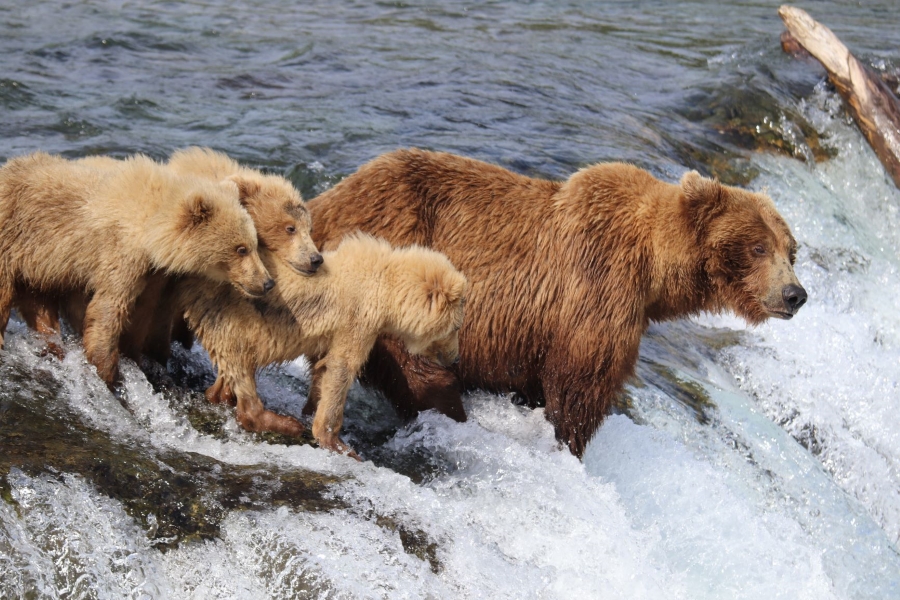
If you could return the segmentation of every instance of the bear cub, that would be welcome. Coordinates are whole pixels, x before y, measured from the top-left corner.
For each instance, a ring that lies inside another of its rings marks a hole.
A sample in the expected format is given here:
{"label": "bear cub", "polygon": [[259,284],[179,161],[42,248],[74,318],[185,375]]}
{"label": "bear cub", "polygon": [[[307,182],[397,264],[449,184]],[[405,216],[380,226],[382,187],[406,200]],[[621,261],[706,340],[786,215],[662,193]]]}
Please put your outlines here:
{"label": "bear cub", "polygon": [[133,156],[114,168],[102,168],[39,152],[10,160],[0,170],[0,314],[0,336],[5,330],[17,290],[27,288],[41,297],[63,297],[67,294],[90,294],[84,317],[84,346],[86,357],[109,386],[117,379],[119,338],[132,313],[136,301],[152,273],[193,274],[232,284],[243,296],[260,297],[275,285],[257,253],[257,234],[251,218],[238,202],[238,186],[231,182],[217,184],[200,178],[180,176],[145,156]]}
{"label": "bear cub", "polygon": [[449,366],[458,358],[458,331],[462,324],[466,280],[443,254],[419,247],[392,249],[386,242],[367,236],[349,236],[336,250],[324,254],[324,264],[314,277],[304,277],[265,248],[260,251],[264,263],[277,280],[276,290],[263,300],[245,299],[228,287],[198,278],[185,279],[179,286],[177,298],[192,331],[197,335],[218,370],[218,379],[206,392],[212,402],[236,402],[238,422],[250,431],[276,431],[297,436],[303,429],[298,421],[265,410],[256,392],[255,374],[261,367],[307,355],[313,366],[313,378],[306,413],[315,413],[311,432],[321,447],[356,456],[339,437],[347,393],[379,335],[389,335],[403,343],[408,351]]}

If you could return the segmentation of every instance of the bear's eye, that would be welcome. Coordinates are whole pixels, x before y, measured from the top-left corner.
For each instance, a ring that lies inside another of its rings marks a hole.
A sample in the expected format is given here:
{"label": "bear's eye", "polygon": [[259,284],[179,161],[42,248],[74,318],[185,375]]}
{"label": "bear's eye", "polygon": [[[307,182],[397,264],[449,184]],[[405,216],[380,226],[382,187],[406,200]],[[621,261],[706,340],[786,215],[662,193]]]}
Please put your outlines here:
{"label": "bear's eye", "polygon": [[236,249],[237,254],[241,256],[246,256],[250,253],[249,252],[248,248],[244,246],[238,246]]}
{"label": "bear's eye", "polygon": [[288,225],[286,228],[287,233],[292,235],[296,232],[296,228],[292,225]]}
{"label": "bear's eye", "polygon": [[754,246],[753,251],[756,255],[764,255],[766,252],[765,247],[762,245],[758,245]]}

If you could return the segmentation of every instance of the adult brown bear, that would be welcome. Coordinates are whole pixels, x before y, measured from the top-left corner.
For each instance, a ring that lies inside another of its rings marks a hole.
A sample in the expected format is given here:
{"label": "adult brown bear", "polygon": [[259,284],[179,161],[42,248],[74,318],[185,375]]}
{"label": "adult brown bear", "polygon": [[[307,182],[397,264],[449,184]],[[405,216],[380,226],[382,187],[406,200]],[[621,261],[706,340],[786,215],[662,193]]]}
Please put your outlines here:
{"label": "adult brown bear", "polygon": [[470,281],[465,320],[460,336],[460,363],[448,371],[409,356],[396,342],[383,338],[372,352],[362,378],[385,394],[405,416],[432,407],[459,420],[465,419],[459,391],[471,389],[518,393],[532,406],[544,405],[558,439],[579,457],[635,366],[641,336],[651,321],[661,321],[705,311],[731,310],[754,324],[771,317],[791,318],[808,298],[792,271],[797,242],[768,197],[718,183],[689,171],[678,184],[665,183],[636,167],[620,163],[600,164],[581,170],[564,182],[528,178],[486,163],[454,155],[410,149],[393,152],[377,158],[308,204],[313,218],[313,237],[320,248],[333,248],[345,234],[359,229],[399,245],[420,244],[445,253]]}

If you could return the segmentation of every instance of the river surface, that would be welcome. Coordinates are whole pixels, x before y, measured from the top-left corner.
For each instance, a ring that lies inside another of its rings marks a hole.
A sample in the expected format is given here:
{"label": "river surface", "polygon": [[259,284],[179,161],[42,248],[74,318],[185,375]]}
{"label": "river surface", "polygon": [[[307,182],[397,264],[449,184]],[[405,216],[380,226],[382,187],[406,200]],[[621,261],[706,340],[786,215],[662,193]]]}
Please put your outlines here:
{"label": "river surface", "polygon": [[[642,344],[638,375],[579,461],[558,447],[541,409],[527,410],[502,397],[479,393],[467,396],[465,425],[428,412],[408,424],[397,419],[386,402],[355,385],[348,400],[347,438],[367,460],[361,464],[305,444],[242,433],[228,410],[206,407],[200,393],[213,373],[202,349],[176,352],[167,375],[124,362],[125,392],[117,399],[98,383],[73,339],[63,362],[40,354],[40,344],[14,315],[0,364],[0,598],[462,598],[883,599],[900,597],[900,257],[900,197],[815,63],[782,54],[777,2],[323,2],[70,2],[5,0],[0,16],[0,159],[40,150],[72,156],[142,152],[161,159],[179,147],[208,144],[249,165],[287,175],[309,199],[380,153],[409,145],[460,153],[534,176],[562,178],[593,162],[625,159],[673,182],[689,169],[770,194],[800,242],[796,271],[811,298],[795,319],[750,328],[731,315],[709,315],[651,327]],[[895,2],[821,2],[800,5],[833,30],[865,63],[890,76],[900,67],[900,35]],[[262,373],[260,391],[270,408],[298,416],[306,397],[309,370],[301,360]]]}

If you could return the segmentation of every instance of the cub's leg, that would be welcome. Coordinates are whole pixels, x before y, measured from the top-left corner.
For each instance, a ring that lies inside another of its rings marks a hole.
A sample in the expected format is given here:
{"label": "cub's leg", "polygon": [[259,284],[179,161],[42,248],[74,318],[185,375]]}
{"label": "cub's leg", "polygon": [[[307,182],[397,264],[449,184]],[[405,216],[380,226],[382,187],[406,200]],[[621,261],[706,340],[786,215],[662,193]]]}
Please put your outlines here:
{"label": "cub's leg", "polygon": [[308,417],[316,414],[319,400],[318,382],[321,376],[318,374],[319,368],[324,369],[324,361],[316,359],[310,356],[309,358],[312,363],[312,376],[308,393],[308,399],[302,410],[302,414]]}
{"label": "cub's leg", "polygon": [[145,344],[152,329],[161,325],[155,321],[156,312],[161,301],[167,281],[166,276],[162,273],[154,273],[147,277],[147,282],[143,290],[137,299],[128,324],[120,340],[120,350],[126,356],[139,363],[143,354]]}
{"label": "cub's leg", "polygon": [[177,295],[178,278],[169,276],[161,292],[160,297],[152,317],[152,325],[144,344],[144,352],[147,356],[165,366],[171,354],[171,344],[176,320],[180,323],[185,322],[179,311]]}
{"label": "cub's leg", "polygon": [[186,321],[181,315],[177,315],[174,319],[172,324],[171,339],[181,344],[184,349],[189,350],[193,347],[194,341],[194,335],[188,326]]}
{"label": "cub's leg", "polygon": [[111,389],[118,376],[119,346],[120,338],[138,296],[144,288],[145,280],[142,276],[135,280],[99,287],[88,304],[85,314],[83,344],[87,360],[96,367],[99,376]]}
{"label": "cub's leg", "polygon": [[233,381],[231,386],[237,398],[236,418],[238,422],[245,430],[257,432],[269,431],[294,436],[300,436],[305,428],[301,423],[292,417],[279,415],[266,409],[257,395],[254,369],[244,369],[234,377],[224,376],[225,381]]}
{"label": "cub's leg", "polygon": [[208,401],[214,404],[226,404],[232,406],[236,406],[236,397],[231,387],[225,383],[225,379],[222,373],[219,373],[216,380],[213,385],[206,389],[205,396]]}
{"label": "cub's leg", "polygon": [[61,315],[68,323],[72,330],[83,337],[85,328],[85,318],[89,297],[82,293],[67,294],[60,302]]}
{"label": "cub's leg", "polygon": [[10,315],[14,293],[14,280],[7,270],[0,268],[0,349],[2,349],[4,341],[3,339]]}
{"label": "cub's leg", "polygon": [[24,286],[18,286],[16,292],[16,307],[28,327],[37,332],[44,340],[45,348],[42,354],[49,353],[61,360],[66,356],[62,347],[61,342],[58,301],[56,296],[49,294],[42,294],[34,291]]}
{"label": "cub's leg", "polygon": [[[361,366],[358,361],[350,360],[331,352],[314,365],[309,401],[304,409],[315,410],[312,429],[313,435],[321,447],[359,459],[359,457],[339,436],[342,425],[347,394]],[[362,353],[363,360],[366,353]]]}

